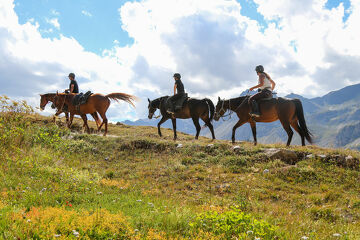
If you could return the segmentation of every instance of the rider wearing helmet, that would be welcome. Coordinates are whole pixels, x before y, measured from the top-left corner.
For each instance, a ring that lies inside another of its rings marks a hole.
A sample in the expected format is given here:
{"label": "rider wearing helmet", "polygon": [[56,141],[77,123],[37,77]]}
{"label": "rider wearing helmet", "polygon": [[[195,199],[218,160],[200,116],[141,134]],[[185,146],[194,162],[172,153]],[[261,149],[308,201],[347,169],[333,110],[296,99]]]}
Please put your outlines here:
{"label": "rider wearing helmet", "polygon": [[179,73],[175,73],[173,76],[173,77],[175,81],[174,88],[174,95],[169,98],[167,102],[168,102],[168,107],[167,112],[173,115],[176,110],[180,110],[182,106],[180,106],[176,105],[176,102],[185,96],[184,86],[181,80],[181,76]]}
{"label": "rider wearing helmet", "polygon": [[69,88],[70,89],[66,89],[65,92],[74,93],[79,93],[79,88],[76,80],[75,79],[75,74],[73,73],[69,73],[68,77],[70,81]]}
{"label": "rider wearing helmet", "polygon": [[268,74],[264,72],[264,68],[262,65],[258,65],[255,69],[256,72],[259,77],[258,81],[258,85],[254,86],[248,90],[252,91],[257,88],[259,92],[250,97],[248,102],[251,106],[252,110],[250,114],[251,116],[258,117],[260,116],[259,108],[258,105],[257,100],[264,98],[271,98],[272,96],[272,92],[275,87],[275,83]]}

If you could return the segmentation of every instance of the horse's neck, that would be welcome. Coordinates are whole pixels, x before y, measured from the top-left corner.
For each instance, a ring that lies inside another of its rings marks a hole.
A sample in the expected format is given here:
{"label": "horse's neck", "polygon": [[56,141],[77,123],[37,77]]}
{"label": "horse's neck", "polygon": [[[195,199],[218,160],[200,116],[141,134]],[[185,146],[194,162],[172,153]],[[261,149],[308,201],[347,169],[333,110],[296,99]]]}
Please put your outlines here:
{"label": "horse's neck", "polygon": [[246,97],[245,95],[245,97],[241,97],[235,98],[228,100],[229,102],[229,109],[233,111],[237,110],[238,107],[242,104]]}
{"label": "horse's neck", "polygon": [[162,100],[163,99],[160,98],[153,100],[153,107],[156,108],[160,108],[160,105],[162,104],[160,104]]}
{"label": "horse's neck", "polygon": [[46,100],[49,101],[53,101],[56,95],[57,94],[46,94],[48,95],[44,95],[46,96]]}

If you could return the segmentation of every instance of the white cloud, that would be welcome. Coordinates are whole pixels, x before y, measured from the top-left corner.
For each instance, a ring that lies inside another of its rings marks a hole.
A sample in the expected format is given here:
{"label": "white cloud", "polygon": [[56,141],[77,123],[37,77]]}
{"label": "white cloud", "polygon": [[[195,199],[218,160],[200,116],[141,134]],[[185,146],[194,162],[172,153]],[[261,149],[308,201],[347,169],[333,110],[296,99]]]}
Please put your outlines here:
{"label": "white cloud", "polygon": [[210,97],[216,101],[218,95],[222,97],[235,97],[247,88],[256,84],[257,78],[254,71],[255,65],[262,64],[277,83],[277,92],[283,95],[292,92],[309,96],[317,96],[326,92],[360,80],[360,49],[358,45],[360,38],[358,32],[360,20],[360,0],[351,0],[351,13],[345,24],[342,20],[344,15],[344,8],[342,4],[332,10],[324,9],[325,0],[313,1],[308,0],[297,3],[286,1],[254,0],[259,6],[258,10],[268,21],[277,20],[277,25],[271,23],[263,32],[256,21],[240,15],[241,6],[237,1],[209,0],[169,0],[165,1],[151,0],[128,2],[119,9],[123,29],[135,40],[133,44],[121,48],[116,40],[112,49],[105,50],[101,56],[88,52],[73,38],[62,36],[58,39],[41,38],[38,24],[32,21],[21,25],[13,9],[13,0],[5,0],[0,2],[0,81],[5,88],[0,91],[15,96],[25,96],[35,99],[35,93],[53,91],[66,88],[68,83],[66,76],[69,72],[76,72],[81,89],[104,93],[117,92],[127,92],[139,96],[143,101],[138,104],[136,113],[124,103],[117,107],[113,104],[109,111],[110,119],[114,120],[126,117],[145,118],[147,109],[147,97],[152,98],[172,94],[173,80],[171,76],[175,71],[182,74],[186,90],[193,96],[202,97]]}
{"label": "white cloud", "polygon": [[60,29],[60,25],[57,18],[54,18],[50,19],[46,18],[46,22],[52,25],[57,29]]}
{"label": "white cloud", "polygon": [[52,15],[58,16],[61,14],[59,12],[54,9],[52,9],[51,12]]}
{"label": "white cloud", "polygon": [[86,16],[91,17],[92,17],[92,14],[89,12],[85,10],[82,10],[81,13]]}

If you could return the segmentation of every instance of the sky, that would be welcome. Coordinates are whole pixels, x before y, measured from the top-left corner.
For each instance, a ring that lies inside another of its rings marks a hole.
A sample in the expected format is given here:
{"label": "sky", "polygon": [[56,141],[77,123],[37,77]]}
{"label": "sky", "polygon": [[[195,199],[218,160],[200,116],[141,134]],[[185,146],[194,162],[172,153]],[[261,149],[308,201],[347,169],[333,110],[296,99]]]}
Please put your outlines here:
{"label": "sky", "polygon": [[[125,92],[140,97],[135,109],[124,103],[112,103],[107,113],[111,122],[147,118],[147,98],[151,99],[172,94],[174,81],[172,75],[176,72],[181,73],[185,89],[191,97],[210,98],[216,102],[218,95],[222,98],[237,97],[242,92],[257,84],[257,77],[254,70],[260,63],[275,81],[278,95],[284,96],[293,92],[309,98],[320,96],[343,87],[360,82],[360,0],[237,0],[134,0],[101,0],[0,0],[0,95],[6,95],[15,99],[23,99],[38,108],[40,93],[62,91],[69,86],[68,73],[74,72],[81,91],[91,91],[97,93]],[[47,106],[45,114],[54,113],[51,108]]]}

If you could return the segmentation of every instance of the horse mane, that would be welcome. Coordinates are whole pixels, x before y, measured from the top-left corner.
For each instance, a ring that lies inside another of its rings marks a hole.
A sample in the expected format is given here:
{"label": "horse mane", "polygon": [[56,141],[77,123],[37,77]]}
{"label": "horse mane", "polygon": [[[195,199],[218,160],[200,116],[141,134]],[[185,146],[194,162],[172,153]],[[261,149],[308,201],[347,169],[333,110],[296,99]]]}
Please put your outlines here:
{"label": "horse mane", "polygon": [[157,98],[151,101],[152,103],[153,104],[154,104],[159,107],[161,102],[168,98],[170,96],[164,96]]}
{"label": "horse mane", "polygon": [[229,101],[233,104],[240,106],[248,96],[242,96],[235,98],[231,98],[227,100],[223,100],[225,101]]}

